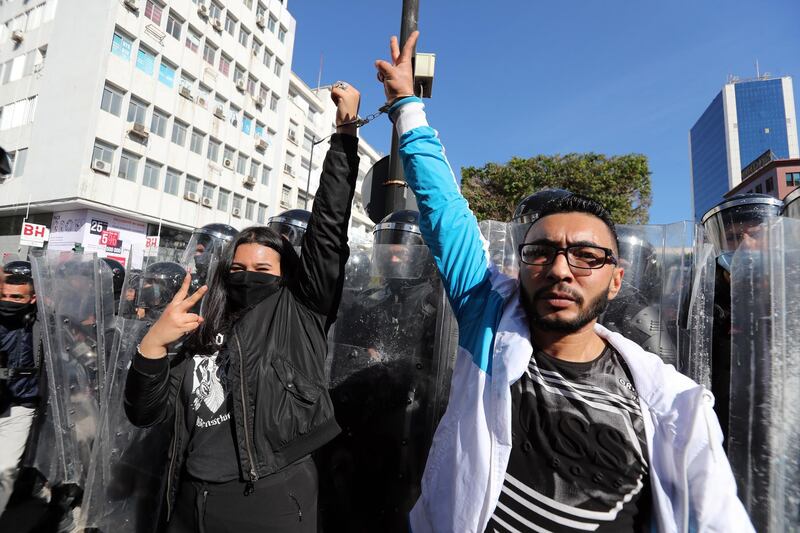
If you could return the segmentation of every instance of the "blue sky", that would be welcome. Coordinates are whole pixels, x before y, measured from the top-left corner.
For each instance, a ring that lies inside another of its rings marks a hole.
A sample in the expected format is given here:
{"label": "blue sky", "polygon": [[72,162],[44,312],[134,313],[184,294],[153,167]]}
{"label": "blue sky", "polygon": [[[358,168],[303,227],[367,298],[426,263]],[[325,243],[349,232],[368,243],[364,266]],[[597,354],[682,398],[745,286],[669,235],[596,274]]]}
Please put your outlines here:
{"label": "blue sky", "polygon": [[[490,161],[504,162],[514,156],[592,151],[609,154],[643,153],[649,157],[653,183],[653,204],[650,211],[650,223],[665,223],[692,218],[687,132],[732,73],[742,78],[755,76],[757,59],[761,72],[794,77],[796,100],[800,100],[800,0],[563,0],[546,2],[539,0],[420,0],[420,51],[438,54],[432,99],[426,101],[429,121],[440,133],[456,173],[463,166],[480,166]],[[402,0],[292,0],[288,7],[298,21],[292,68],[310,85],[316,85],[322,53],[324,57],[322,84],[344,79],[359,87],[363,95],[361,115],[369,114],[383,103],[384,95],[374,76],[373,60],[388,57],[388,37],[399,32]],[[389,152],[391,130],[387,119],[381,119],[365,127],[362,136],[380,151]]]}

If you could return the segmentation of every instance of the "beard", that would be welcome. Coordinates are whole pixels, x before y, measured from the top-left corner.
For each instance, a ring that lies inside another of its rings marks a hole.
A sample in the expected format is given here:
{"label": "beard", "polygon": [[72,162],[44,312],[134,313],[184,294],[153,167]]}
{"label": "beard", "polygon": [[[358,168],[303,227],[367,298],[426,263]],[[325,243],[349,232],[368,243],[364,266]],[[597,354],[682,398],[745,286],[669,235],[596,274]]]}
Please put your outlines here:
{"label": "beard", "polygon": [[[584,306],[585,299],[580,295],[568,287],[551,286],[540,289],[531,296],[523,292],[523,305],[526,310],[531,324],[543,330],[555,331],[563,333],[573,333],[581,329],[600,316],[606,309],[608,302],[608,289],[602,292]],[[555,317],[544,316],[538,312],[536,304],[542,295],[555,289],[560,292],[566,292],[573,298],[579,311],[573,319],[563,319]]]}

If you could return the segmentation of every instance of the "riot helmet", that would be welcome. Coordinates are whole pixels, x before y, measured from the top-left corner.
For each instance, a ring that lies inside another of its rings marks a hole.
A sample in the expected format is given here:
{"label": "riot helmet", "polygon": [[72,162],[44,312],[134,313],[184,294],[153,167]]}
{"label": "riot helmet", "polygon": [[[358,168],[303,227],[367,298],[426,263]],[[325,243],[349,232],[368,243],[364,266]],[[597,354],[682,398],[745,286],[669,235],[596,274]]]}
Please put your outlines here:
{"label": "riot helmet", "polygon": [[782,216],[798,219],[800,219],[800,188],[797,188],[788,194],[783,201],[784,203],[782,212]]}
{"label": "riot helmet", "polygon": [[209,269],[214,259],[220,257],[225,245],[232,240],[239,232],[230,225],[219,223],[211,223],[194,230],[180,263],[186,265],[194,265],[193,280],[198,287],[204,283],[210,274]]}
{"label": "riot helmet", "polygon": [[762,236],[768,222],[773,221],[779,216],[783,202],[771,196],[763,194],[746,193],[736,195],[720,203],[703,215],[701,222],[718,255],[733,254],[740,245],[755,246]]}
{"label": "riot helmet", "polygon": [[15,260],[5,264],[3,269],[5,273],[10,275],[15,274],[22,275],[27,277],[31,277],[32,275],[31,265],[30,262],[21,260]]}
{"label": "riot helmet", "polygon": [[546,204],[552,201],[572,195],[573,193],[564,189],[552,188],[546,188],[529,195],[520,202],[515,209],[511,222],[512,228],[512,237],[514,249],[523,241],[531,224],[539,219],[539,214]]}
{"label": "riot helmet", "polygon": [[125,269],[121,263],[113,259],[107,258],[101,258],[104,263],[109,267],[112,275],[112,285],[115,302],[119,302],[125,277]]}
{"label": "riot helmet", "polygon": [[157,317],[171,301],[180,288],[186,275],[186,270],[177,263],[169,262],[158,262],[147,267],[140,277],[136,306],[145,310],[145,314],[150,317]]}
{"label": "riot helmet", "polygon": [[392,279],[414,280],[422,278],[430,261],[430,253],[422,237],[419,225],[419,212],[411,210],[401,210],[388,215],[373,228],[373,243],[372,275]]}
{"label": "riot helmet", "polygon": [[303,209],[291,209],[270,218],[268,226],[287,239],[296,249],[302,246],[302,242],[309,222],[311,217],[311,212]]}

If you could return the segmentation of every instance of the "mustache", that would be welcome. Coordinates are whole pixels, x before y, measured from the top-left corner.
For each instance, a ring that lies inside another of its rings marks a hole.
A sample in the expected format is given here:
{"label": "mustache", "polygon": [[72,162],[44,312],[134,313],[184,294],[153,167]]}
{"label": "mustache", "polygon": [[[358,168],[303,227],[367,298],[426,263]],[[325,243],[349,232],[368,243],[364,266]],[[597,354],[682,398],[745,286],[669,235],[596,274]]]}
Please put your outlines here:
{"label": "mustache", "polygon": [[533,298],[535,300],[543,299],[547,295],[553,293],[563,293],[580,305],[584,302],[584,298],[574,289],[564,284],[558,284],[549,287],[545,287],[538,290],[534,293]]}

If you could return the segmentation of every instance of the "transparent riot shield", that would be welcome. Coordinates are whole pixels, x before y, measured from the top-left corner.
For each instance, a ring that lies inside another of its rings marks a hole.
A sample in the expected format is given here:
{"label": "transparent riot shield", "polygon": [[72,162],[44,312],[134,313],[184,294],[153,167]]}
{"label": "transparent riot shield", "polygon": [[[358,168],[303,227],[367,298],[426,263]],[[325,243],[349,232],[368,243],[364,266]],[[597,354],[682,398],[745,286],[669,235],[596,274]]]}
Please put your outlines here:
{"label": "transparent riot shield", "polygon": [[800,221],[785,218],[764,224],[758,239],[752,239],[738,248],[731,263],[731,338],[730,413],[728,454],[741,497],[757,531],[772,532],[795,531],[799,530],[798,505],[800,498],[800,374],[800,344],[797,333],[800,329],[800,233]]}
{"label": "transparent riot shield", "polygon": [[330,369],[329,388],[341,434],[315,454],[320,477],[320,520],[324,531],[407,531],[407,514],[419,495],[419,484],[435,426],[444,408],[441,398],[446,398],[455,350],[452,321],[445,319],[453,316],[445,305],[439,277],[427,246],[408,245],[374,245],[370,254],[369,279],[364,274],[365,248],[351,255],[342,301],[334,328],[329,335]]}
{"label": "transparent riot shield", "polygon": [[512,277],[518,276],[518,263],[517,252],[514,245],[513,233],[523,231],[529,224],[518,224],[501,222],[490,220],[484,220],[479,223],[479,227],[482,234],[488,245],[488,251],[490,260],[497,266],[499,270]]}
{"label": "transparent riot shield", "polygon": [[667,225],[617,226],[620,246],[619,266],[625,270],[621,289],[615,299],[610,301],[606,311],[601,318],[601,323],[613,330],[619,332],[645,349],[658,355],[667,363],[676,365],[678,360],[680,314],[690,292],[695,225],[685,222]]}
{"label": "transparent riot shield", "polygon": [[105,315],[102,298],[97,298],[103,288],[98,284],[100,266],[95,255],[82,255],[69,252],[45,252],[32,256],[32,268],[37,295],[38,319],[41,323],[47,381],[47,400],[43,426],[38,436],[35,465],[46,477],[51,486],[63,484],[83,485],[90,462],[91,450],[97,433],[105,375]]}
{"label": "transparent riot shield", "polygon": [[157,320],[164,307],[174,296],[186,271],[178,264],[166,264],[154,257],[147,260],[142,271],[128,270],[122,292],[109,364],[106,397],[98,430],[99,439],[93,450],[81,512],[80,525],[86,528],[93,528],[101,532],[141,533],[158,531],[165,497],[164,484],[170,438],[173,432],[171,419],[151,428],[138,428],[128,421],[123,405],[125,380],[137,346],[150,326]]}

